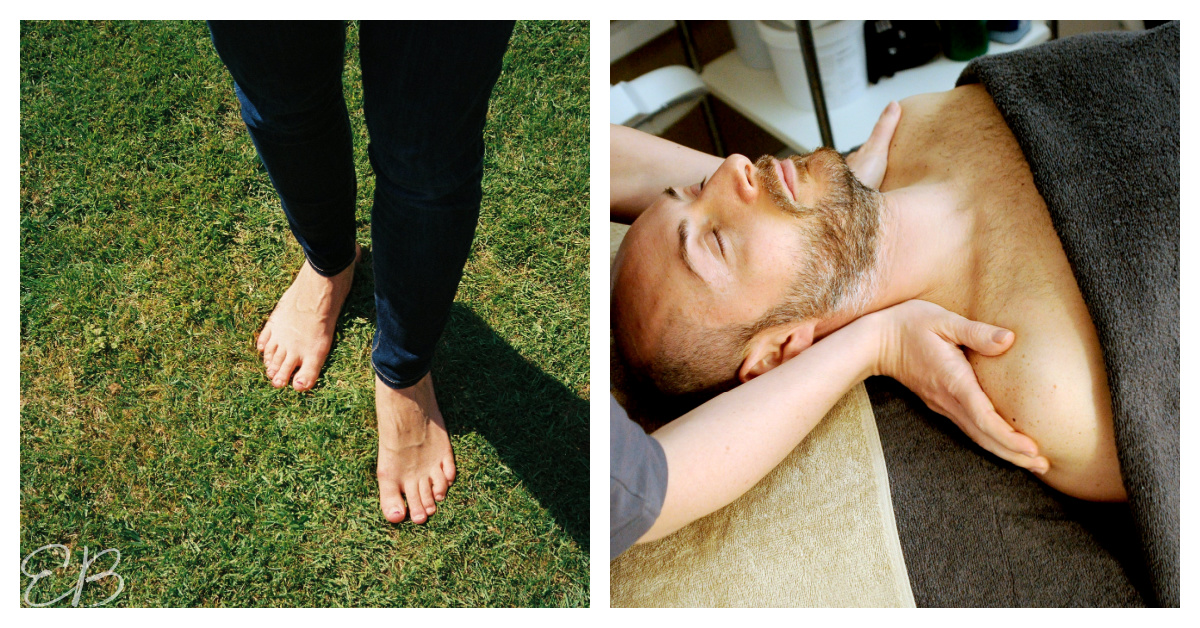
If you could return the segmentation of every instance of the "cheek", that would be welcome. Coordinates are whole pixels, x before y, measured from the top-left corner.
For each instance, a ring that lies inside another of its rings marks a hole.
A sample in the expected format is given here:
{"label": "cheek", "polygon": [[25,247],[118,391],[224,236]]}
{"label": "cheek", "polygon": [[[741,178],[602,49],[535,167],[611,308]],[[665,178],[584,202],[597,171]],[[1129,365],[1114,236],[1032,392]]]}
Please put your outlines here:
{"label": "cheek", "polygon": [[773,303],[782,296],[793,280],[797,262],[801,256],[799,242],[799,235],[794,224],[781,224],[761,234],[756,246],[747,251],[747,274],[742,284],[750,292],[761,297],[761,300]]}
{"label": "cheek", "polygon": [[746,324],[755,320],[760,316],[767,301],[764,297],[774,292],[761,274],[744,281],[734,281],[706,296],[703,300],[697,299],[693,310],[697,316],[697,320],[705,321],[712,325],[721,326]]}
{"label": "cheek", "polygon": [[802,250],[800,222],[796,219],[776,211],[770,219],[760,220],[748,236],[746,249],[747,265],[756,275],[765,278],[777,273],[779,270],[791,268],[795,259]]}

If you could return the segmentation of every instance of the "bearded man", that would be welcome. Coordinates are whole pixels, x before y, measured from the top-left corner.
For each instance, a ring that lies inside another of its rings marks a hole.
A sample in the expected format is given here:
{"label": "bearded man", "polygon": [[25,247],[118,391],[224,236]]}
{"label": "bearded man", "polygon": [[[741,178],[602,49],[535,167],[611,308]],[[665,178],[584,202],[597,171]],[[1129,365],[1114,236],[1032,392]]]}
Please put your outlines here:
{"label": "bearded man", "polygon": [[[971,66],[955,90],[907,98],[888,153],[886,173],[877,192],[858,181],[837,153],[826,149],[782,162],[772,158],[711,160],[691,187],[671,187],[651,202],[628,198],[630,208],[646,207],[627,234],[613,267],[612,324],[618,359],[630,374],[631,392],[703,399],[769,372],[860,316],[912,299],[926,300],[954,313],[1015,331],[1016,343],[1002,356],[986,357],[967,351],[978,380],[1002,419],[1037,442],[1049,468],[1015,455],[983,432],[967,433],[988,450],[1039,474],[1043,482],[1067,495],[1084,500],[1123,501],[1132,495],[1161,601],[1178,603],[1178,382],[1171,372],[1178,359],[1178,224],[1178,23],[1133,37],[1077,39]],[[1079,61],[1122,68],[1113,78],[1116,102],[1077,97],[1103,80]],[[1045,83],[1073,89],[1077,100],[1064,105],[1054,89],[1032,89]],[[628,160],[620,167],[644,172],[650,165]]]}

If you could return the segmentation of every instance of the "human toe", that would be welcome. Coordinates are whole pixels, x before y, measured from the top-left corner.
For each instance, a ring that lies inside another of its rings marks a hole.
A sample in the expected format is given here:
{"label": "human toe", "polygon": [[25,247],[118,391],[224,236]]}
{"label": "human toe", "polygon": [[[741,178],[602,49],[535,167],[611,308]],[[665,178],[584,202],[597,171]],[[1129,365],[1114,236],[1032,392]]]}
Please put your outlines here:
{"label": "human toe", "polygon": [[256,342],[256,347],[259,352],[262,352],[266,348],[271,336],[271,330],[269,326],[264,328],[258,336]]}
{"label": "human toe", "polygon": [[421,502],[425,509],[427,515],[433,515],[436,511],[436,502],[433,496],[430,479],[426,478],[421,480],[419,484],[419,491]]}
{"label": "human toe", "polygon": [[419,484],[417,481],[405,484],[403,492],[408,505],[409,514],[410,518],[414,523],[421,524],[427,520],[428,514],[421,500]]}
{"label": "human toe", "polygon": [[274,358],[280,347],[277,343],[268,342],[264,344],[262,356],[264,366],[268,369],[275,365]]}
{"label": "human toe", "polygon": [[316,360],[305,360],[296,374],[293,380],[293,388],[297,391],[305,391],[311,389],[315,383],[318,375],[319,367]]}
{"label": "human toe", "polygon": [[276,388],[280,388],[286,385],[291,379],[292,374],[300,363],[300,358],[298,354],[293,353],[289,353],[273,377],[272,383]]}
{"label": "human toe", "polygon": [[280,371],[286,358],[288,353],[286,349],[279,347],[272,354],[269,362],[267,365],[267,376],[273,380],[274,380]]}
{"label": "human toe", "polygon": [[435,501],[444,501],[449,484],[439,465],[431,474],[431,491]]}
{"label": "human toe", "polygon": [[388,479],[382,477],[378,480],[380,496],[380,507],[385,517],[389,522],[396,523],[400,523],[404,519],[406,512],[404,501],[399,491],[396,483]]}

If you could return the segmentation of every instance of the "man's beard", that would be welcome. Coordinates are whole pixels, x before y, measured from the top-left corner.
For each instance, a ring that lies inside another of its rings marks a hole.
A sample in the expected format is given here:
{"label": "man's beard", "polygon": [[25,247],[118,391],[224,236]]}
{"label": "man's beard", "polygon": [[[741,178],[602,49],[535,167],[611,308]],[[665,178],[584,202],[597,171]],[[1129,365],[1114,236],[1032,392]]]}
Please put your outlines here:
{"label": "man's beard", "polygon": [[795,218],[799,244],[795,278],[782,302],[752,324],[739,326],[735,333],[744,344],[760,331],[791,321],[827,318],[835,313],[862,314],[875,292],[880,238],[881,195],[860,182],[837,152],[828,148],[821,148],[807,155],[789,157],[797,169],[797,189],[806,184],[818,187],[821,194],[815,203],[807,205],[791,200],[778,176],[769,156],[763,156],[755,164],[759,182],[781,210]]}

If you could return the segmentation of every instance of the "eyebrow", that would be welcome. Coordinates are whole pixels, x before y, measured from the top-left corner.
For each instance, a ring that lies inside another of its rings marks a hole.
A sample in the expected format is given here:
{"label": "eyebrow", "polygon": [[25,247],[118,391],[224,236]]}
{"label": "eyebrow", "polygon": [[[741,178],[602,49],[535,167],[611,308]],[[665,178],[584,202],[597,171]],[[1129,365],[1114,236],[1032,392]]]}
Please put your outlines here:
{"label": "eyebrow", "polygon": [[704,281],[693,265],[690,259],[687,248],[688,230],[688,220],[685,218],[681,220],[678,229],[678,236],[680,256],[690,272],[702,281]]}

